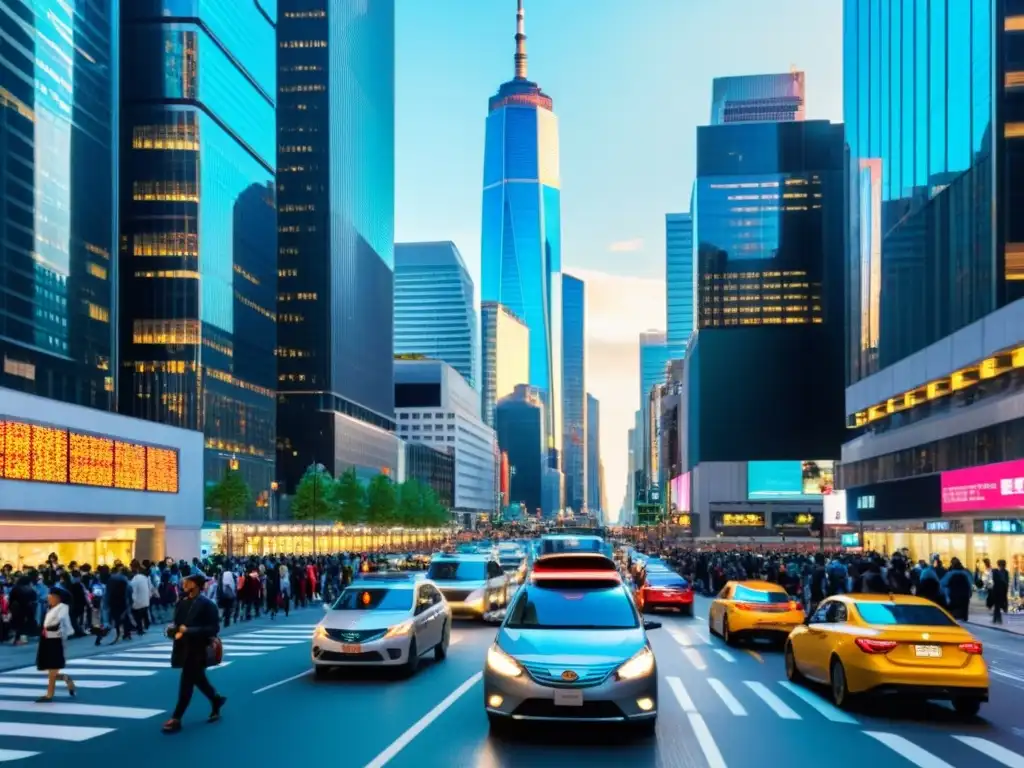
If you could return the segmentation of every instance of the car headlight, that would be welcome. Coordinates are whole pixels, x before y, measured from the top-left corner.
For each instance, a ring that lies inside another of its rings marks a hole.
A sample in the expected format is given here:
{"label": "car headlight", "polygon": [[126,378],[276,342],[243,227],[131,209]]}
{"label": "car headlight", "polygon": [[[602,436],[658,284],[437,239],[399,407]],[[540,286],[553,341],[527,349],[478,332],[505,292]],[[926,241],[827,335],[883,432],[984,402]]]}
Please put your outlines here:
{"label": "car headlight", "polygon": [[318,625],[315,630],[314,635],[314,639],[325,639],[329,637],[326,627]]}
{"label": "car headlight", "polygon": [[648,646],[643,649],[619,667],[616,672],[617,679],[622,680],[631,680],[643,677],[649,675],[654,670],[655,662],[655,658],[653,653]]}
{"label": "car headlight", "polygon": [[488,650],[486,662],[488,668],[492,671],[500,675],[507,677],[517,677],[521,675],[523,671],[520,665],[510,656],[503,651],[496,645],[492,645]]}
{"label": "car headlight", "polygon": [[469,604],[484,604],[485,589],[479,589],[470,593],[464,601]]}
{"label": "car headlight", "polygon": [[388,629],[385,634],[385,638],[390,638],[408,635],[413,630],[413,624],[412,620],[407,620]]}

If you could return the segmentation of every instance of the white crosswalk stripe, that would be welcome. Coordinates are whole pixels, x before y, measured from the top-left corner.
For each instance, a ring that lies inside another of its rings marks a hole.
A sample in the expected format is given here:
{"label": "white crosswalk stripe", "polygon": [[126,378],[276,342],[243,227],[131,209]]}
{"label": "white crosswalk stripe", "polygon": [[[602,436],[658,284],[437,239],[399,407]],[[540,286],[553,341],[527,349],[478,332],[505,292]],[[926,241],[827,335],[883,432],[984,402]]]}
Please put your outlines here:
{"label": "white crosswalk stripe", "polygon": [[762,683],[755,681],[744,681],[744,684],[756,695],[760,698],[780,717],[784,719],[795,720],[801,719],[800,715],[787,705],[776,695]]}
{"label": "white crosswalk stripe", "polygon": [[1024,768],[1024,757],[1000,745],[979,737],[967,736],[953,736],[957,740],[1009,768]]}
{"label": "white crosswalk stripe", "polygon": [[858,720],[843,712],[820,696],[806,689],[787,681],[778,683],[789,692],[817,711],[829,720],[833,722],[847,724],[857,724]]}
{"label": "white crosswalk stripe", "polygon": [[0,699],[0,712],[10,712],[35,714],[85,716],[118,719],[141,720],[150,718],[160,714],[163,710],[146,708],[58,702],[41,703],[18,701],[9,701]]}
{"label": "white crosswalk stripe", "polygon": [[41,753],[28,751],[14,750],[0,749],[0,763],[7,762],[11,762],[39,755]]}
{"label": "white crosswalk stripe", "polygon": [[106,667],[122,669],[162,669],[167,666],[167,662],[163,661],[131,661],[109,660],[102,658],[85,658],[74,660],[72,663],[76,665],[91,667]]}
{"label": "white crosswalk stripe", "polygon": [[728,662],[735,663],[735,658],[727,650],[719,648],[714,649],[716,654],[717,654]]}
{"label": "white crosswalk stripe", "polygon": [[112,732],[116,729],[110,728],[60,725],[41,723],[6,722],[0,722],[0,736],[9,736],[23,738],[33,738],[71,742],[83,742]]}
{"label": "white crosswalk stripe", "polygon": [[682,649],[685,656],[696,669],[703,672],[707,667],[700,654],[695,648],[687,647]]}
{"label": "white crosswalk stripe", "polygon": [[[96,667],[72,666],[61,671],[75,678],[80,675],[87,676],[132,677],[145,677],[157,674],[157,670],[127,669],[112,669]],[[33,666],[2,673],[6,675],[22,675],[26,674],[45,675],[45,672],[41,672]],[[71,665],[78,664],[79,660],[72,660]]]}
{"label": "white crosswalk stripe", "polygon": [[715,692],[722,700],[731,713],[738,716],[747,716],[746,710],[722,682],[716,679],[708,678],[707,682]]}
{"label": "white crosswalk stripe", "polygon": [[[7,689],[6,686],[14,686],[35,685],[41,682],[40,677],[0,677],[0,696]],[[118,687],[124,685],[124,681],[98,680],[83,680],[75,682],[77,687],[83,689],[108,689]]]}
{"label": "white crosswalk stripe", "polygon": [[687,647],[692,645],[690,638],[684,632],[677,629],[670,629],[669,632],[670,636],[681,646]]}
{"label": "white crosswalk stripe", "polygon": [[931,753],[904,737],[896,734],[883,732],[866,731],[863,733],[889,748],[909,762],[921,768],[954,768],[951,764]]}

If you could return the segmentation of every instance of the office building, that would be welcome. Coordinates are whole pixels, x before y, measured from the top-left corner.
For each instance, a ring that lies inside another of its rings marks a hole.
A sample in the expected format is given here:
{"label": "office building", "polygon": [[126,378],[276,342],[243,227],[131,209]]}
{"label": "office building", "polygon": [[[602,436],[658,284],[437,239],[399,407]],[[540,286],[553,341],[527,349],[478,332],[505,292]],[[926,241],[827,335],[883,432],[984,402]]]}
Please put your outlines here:
{"label": "office building", "polygon": [[690,213],[667,213],[666,218],[666,337],[670,359],[678,358],[684,353],[688,339],[694,328],[694,264],[693,221]]}
{"label": "office building", "polygon": [[477,366],[477,322],[474,304],[474,285],[455,243],[445,242],[395,243],[394,298],[394,354],[425,357],[446,362],[462,375],[471,386],[476,386]]}
{"label": "office building", "polygon": [[513,393],[517,385],[527,383],[529,376],[530,354],[530,332],[526,324],[506,307],[498,303],[484,301],[481,305],[481,387],[482,413],[484,422],[493,427],[495,405],[502,398]]}
{"label": "office building", "polygon": [[523,3],[518,4],[514,79],[502,84],[489,101],[486,121],[481,244],[481,300],[500,303],[521,319],[529,329],[530,358],[528,382],[545,397],[547,422],[545,434],[549,466],[558,469],[561,443],[561,284],[560,195],[558,124],[551,97],[528,78]]}
{"label": "office building", "polygon": [[588,505],[587,490],[587,399],[585,375],[586,330],[585,326],[586,306],[584,281],[565,273],[563,277],[562,309],[563,429],[562,469],[565,491],[564,506],[575,511],[585,511]]}
{"label": "office building", "polygon": [[404,481],[415,480],[432,489],[443,506],[450,509],[454,506],[455,478],[455,454],[442,446],[433,447],[423,442],[411,441],[404,443],[405,457],[405,468]]}
{"label": "office building", "polygon": [[601,504],[602,492],[600,471],[601,467],[600,460],[600,405],[598,399],[588,392],[586,396],[586,426],[585,435],[587,459],[586,472],[587,496],[587,505],[592,514],[608,511]]}
{"label": "office building", "polygon": [[279,74],[277,129],[279,167],[278,406],[278,470],[283,492],[291,492],[309,464],[320,461],[336,475],[351,467],[364,476],[395,470],[402,448],[394,433],[393,347],[395,20],[394,0],[279,0],[277,67]]}
{"label": "office building", "polygon": [[496,439],[494,430],[482,422],[479,416],[479,395],[458,372],[447,363],[433,360],[394,360],[395,400],[399,434],[403,440],[422,443],[454,455],[454,489],[453,512],[475,516],[493,514],[498,508],[498,482],[495,459]]}
{"label": "office building", "polygon": [[639,339],[640,401],[642,409],[646,406],[651,389],[656,385],[664,382],[666,378],[666,370],[670,351],[667,345],[666,335],[663,331],[653,331],[641,332]]}
{"label": "office building", "polygon": [[546,465],[545,431],[546,427],[545,402],[538,390],[527,385],[518,385],[513,393],[504,397],[496,404],[495,417],[497,437],[503,452],[508,456],[509,472],[509,505],[520,505],[528,517],[553,516],[553,511],[544,509],[546,473],[551,470]]}
{"label": "office building", "polygon": [[266,508],[274,475],[276,431],[276,292],[275,169],[277,150],[274,128],[277,80],[273,53],[276,45],[273,6],[256,2],[240,5],[223,0],[204,3],[185,19],[163,15],[162,3],[121,3],[121,68],[132,76],[122,78],[119,157],[120,207],[118,408],[122,413],[173,426],[201,430],[206,437],[205,476],[212,482],[237,465],[260,505]]}
{"label": "office building", "polygon": [[802,121],[805,116],[805,73],[800,71],[792,71],[788,73],[748,75],[715,78],[713,82],[711,125],[718,125],[740,122],[781,122]]}
{"label": "office building", "polygon": [[116,291],[114,255],[117,250],[117,118],[119,82],[117,1],[100,0],[77,12],[65,4],[0,0],[0,32],[4,40],[0,69],[0,191],[5,202],[0,217],[0,386],[102,410],[114,410]]}
{"label": "office building", "polygon": [[[849,144],[847,258],[846,416],[860,434],[843,445],[838,481],[845,492],[845,516],[864,530],[863,546],[893,551],[906,546],[915,560],[938,552],[946,563],[954,555],[966,564],[1005,559],[1011,569],[1024,565],[1024,529],[1019,526],[1024,449],[1024,219],[1016,214],[1024,163],[1024,100],[1019,63],[1024,52],[1024,9],[1019,3],[904,4],[903,12],[879,26],[870,15],[874,4],[849,0],[844,5],[844,110]],[[893,109],[893,84],[899,81],[899,109]]]}

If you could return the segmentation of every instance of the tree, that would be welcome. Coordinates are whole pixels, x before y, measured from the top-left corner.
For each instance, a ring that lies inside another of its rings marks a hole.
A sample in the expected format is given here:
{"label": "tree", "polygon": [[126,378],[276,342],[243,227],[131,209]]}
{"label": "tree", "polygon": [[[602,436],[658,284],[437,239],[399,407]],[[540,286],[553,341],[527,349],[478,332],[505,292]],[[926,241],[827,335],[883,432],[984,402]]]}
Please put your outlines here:
{"label": "tree", "polygon": [[397,522],[404,527],[415,528],[423,526],[424,512],[423,485],[413,477],[398,485]]}
{"label": "tree", "polygon": [[395,486],[387,475],[378,474],[370,481],[366,494],[367,501],[366,508],[367,521],[372,525],[387,527],[395,525],[397,518],[397,495]]}
{"label": "tree", "polygon": [[338,507],[338,516],[341,522],[348,524],[358,523],[364,519],[366,507],[366,499],[365,490],[356,473],[354,468],[348,468],[338,479],[335,489],[335,496]]}
{"label": "tree", "polygon": [[450,511],[441,503],[432,487],[424,485],[423,525],[428,527],[439,528],[447,526],[450,522]]}
{"label": "tree", "polygon": [[314,464],[307,469],[298,486],[291,504],[292,516],[299,520],[331,520],[336,517],[335,488],[334,480],[323,465]]}
{"label": "tree", "polygon": [[252,493],[239,471],[228,468],[220,481],[212,485],[207,486],[205,493],[205,506],[218,510],[220,520],[230,520],[242,518],[252,503]]}

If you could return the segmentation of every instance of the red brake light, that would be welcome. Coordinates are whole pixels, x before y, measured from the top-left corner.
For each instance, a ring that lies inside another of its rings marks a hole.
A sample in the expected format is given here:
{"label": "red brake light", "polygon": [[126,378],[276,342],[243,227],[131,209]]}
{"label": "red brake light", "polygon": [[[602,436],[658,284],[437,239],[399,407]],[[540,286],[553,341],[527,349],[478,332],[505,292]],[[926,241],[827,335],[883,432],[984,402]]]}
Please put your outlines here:
{"label": "red brake light", "polygon": [[621,583],[621,578],[617,572],[613,571],[570,571],[545,570],[533,572],[533,581],[551,580],[556,581],[564,580],[601,581],[606,581],[612,583]]}
{"label": "red brake light", "polygon": [[981,642],[973,641],[959,644],[959,649],[966,653],[976,655],[981,655],[983,651],[983,646]]}
{"label": "red brake light", "polygon": [[795,601],[791,601],[790,600],[789,605],[790,610],[796,611],[801,609],[801,605],[799,602]]}
{"label": "red brake light", "polygon": [[745,603],[734,603],[733,606],[734,607],[741,610],[747,610],[754,611],[759,610],[761,606],[757,604]]}
{"label": "red brake light", "polygon": [[892,650],[897,646],[897,642],[889,640],[880,640],[868,638],[856,638],[855,643],[863,652],[871,654],[887,653]]}

